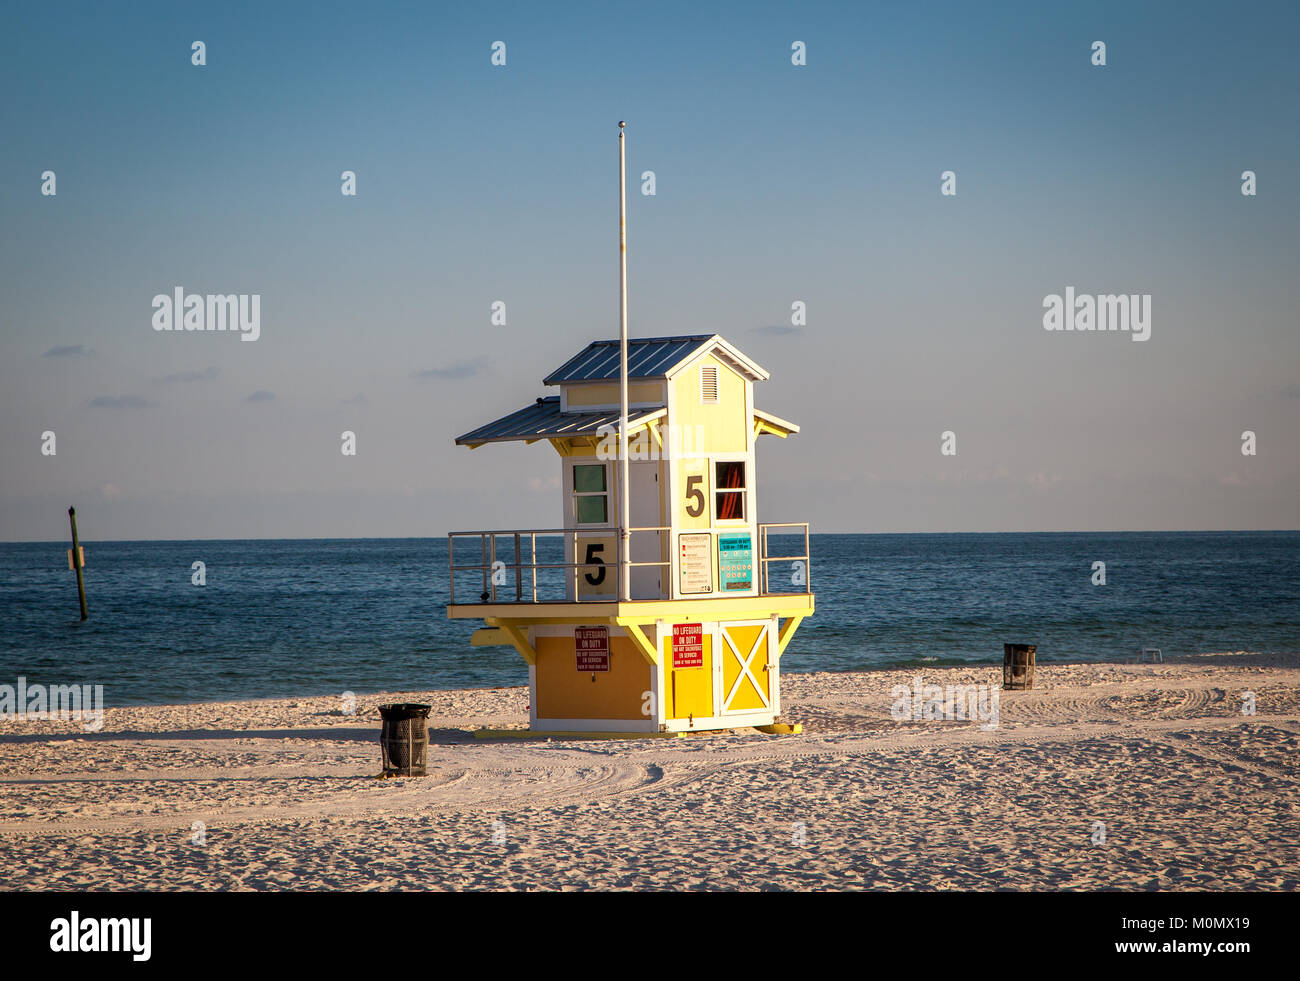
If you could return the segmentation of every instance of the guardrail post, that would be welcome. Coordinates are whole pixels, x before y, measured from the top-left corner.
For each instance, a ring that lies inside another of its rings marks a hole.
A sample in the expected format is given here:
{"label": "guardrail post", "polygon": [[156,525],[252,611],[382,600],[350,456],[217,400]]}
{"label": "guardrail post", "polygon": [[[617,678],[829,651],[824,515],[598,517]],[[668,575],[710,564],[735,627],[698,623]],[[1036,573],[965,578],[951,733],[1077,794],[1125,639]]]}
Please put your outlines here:
{"label": "guardrail post", "polygon": [[805,567],[804,571],[805,585],[805,592],[812,592],[811,581],[811,558],[809,534],[809,525],[805,522],[804,527],[805,550],[804,555]]}
{"label": "guardrail post", "polygon": [[514,532],[514,549],[516,580],[516,602],[522,602],[522,596],[521,540],[519,532]]}

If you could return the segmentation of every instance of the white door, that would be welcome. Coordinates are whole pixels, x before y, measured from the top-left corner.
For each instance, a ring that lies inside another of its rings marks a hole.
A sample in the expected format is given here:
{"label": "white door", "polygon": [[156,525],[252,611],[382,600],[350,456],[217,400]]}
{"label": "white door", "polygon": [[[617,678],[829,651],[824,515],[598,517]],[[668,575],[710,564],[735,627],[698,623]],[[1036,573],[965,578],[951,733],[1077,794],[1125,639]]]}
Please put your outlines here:
{"label": "white door", "polygon": [[[668,524],[661,519],[660,500],[659,462],[631,462],[629,466],[631,491],[629,505],[631,528],[658,527]],[[664,597],[663,584],[668,575],[663,566],[633,567],[631,578],[631,594],[633,599],[658,599]],[[664,534],[660,532],[638,532],[631,535],[631,562],[660,562],[668,558],[663,547]]]}

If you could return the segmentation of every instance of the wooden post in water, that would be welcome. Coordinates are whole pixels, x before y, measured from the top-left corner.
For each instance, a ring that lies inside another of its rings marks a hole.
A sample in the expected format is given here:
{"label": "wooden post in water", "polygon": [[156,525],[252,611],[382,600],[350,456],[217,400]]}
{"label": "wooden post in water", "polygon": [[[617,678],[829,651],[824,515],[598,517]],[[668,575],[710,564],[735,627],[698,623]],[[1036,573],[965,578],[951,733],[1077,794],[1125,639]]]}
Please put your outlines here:
{"label": "wooden post in water", "polygon": [[84,584],[83,567],[76,523],[74,507],[69,507],[68,512],[71,526],[72,542],[72,561],[76,574],[80,605],[80,617],[82,621],[88,620],[88,616]]}

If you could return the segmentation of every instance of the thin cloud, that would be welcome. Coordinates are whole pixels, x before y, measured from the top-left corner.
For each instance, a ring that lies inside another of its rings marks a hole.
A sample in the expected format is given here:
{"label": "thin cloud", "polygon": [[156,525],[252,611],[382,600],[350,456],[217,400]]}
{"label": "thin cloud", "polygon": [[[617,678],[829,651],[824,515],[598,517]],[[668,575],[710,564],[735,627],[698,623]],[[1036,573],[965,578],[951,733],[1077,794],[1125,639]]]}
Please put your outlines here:
{"label": "thin cloud", "polygon": [[422,371],[412,372],[411,377],[416,379],[459,380],[477,376],[485,372],[488,364],[488,358],[477,358],[470,361],[456,363],[445,367],[428,369]]}
{"label": "thin cloud", "polygon": [[202,371],[186,371],[169,374],[158,380],[162,383],[178,383],[193,382],[216,379],[219,369],[213,365]]}
{"label": "thin cloud", "polygon": [[275,394],[269,391],[263,390],[258,390],[249,395],[244,401],[251,403],[260,403],[272,401],[276,398]]}
{"label": "thin cloud", "polygon": [[92,399],[89,404],[92,408],[123,409],[129,409],[153,407],[155,403],[139,395],[125,395],[121,396],[102,396]]}
{"label": "thin cloud", "polygon": [[59,345],[51,348],[44,353],[41,357],[88,357],[93,355],[94,351],[80,344],[74,345]]}
{"label": "thin cloud", "polygon": [[349,405],[363,405],[368,404],[368,398],[362,393],[360,393],[350,398],[341,400],[342,404]]}
{"label": "thin cloud", "polygon": [[530,491],[538,493],[550,492],[560,488],[560,478],[556,474],[548,477],[538,477],[536,476],[528,478],[527,485]]}

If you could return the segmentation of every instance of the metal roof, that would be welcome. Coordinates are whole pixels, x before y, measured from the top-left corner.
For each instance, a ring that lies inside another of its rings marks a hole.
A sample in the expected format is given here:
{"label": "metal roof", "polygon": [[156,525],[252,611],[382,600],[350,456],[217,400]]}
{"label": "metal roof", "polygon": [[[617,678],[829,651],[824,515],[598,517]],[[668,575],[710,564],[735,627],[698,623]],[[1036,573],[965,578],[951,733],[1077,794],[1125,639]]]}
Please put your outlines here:
{"label": "metal roof", "polygon": [[[629,378],[643,378],[662,377],[673,367],[689,357],[707,342],[713,340],[716,335],[699,334],[664,337],[628,339],[628,360]],[[553,385],[565,382],[616,379],[620,377],[620,340],[595,341],[544,379],[542,384]]]}
{"label": "metal roof", "polygon": [[[582,412],[561,413],[559,396],[550,396],[538,399],[532,404],[456,438],[455,444],[475,446],[490,442],[597,435],[601,426],[611,426],[616,432],[619,419],[618,411]],[[667,412],[666,407],[629,409],[629,433],[633,427]]]}

